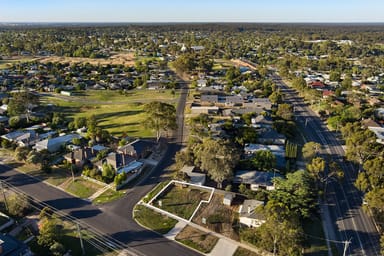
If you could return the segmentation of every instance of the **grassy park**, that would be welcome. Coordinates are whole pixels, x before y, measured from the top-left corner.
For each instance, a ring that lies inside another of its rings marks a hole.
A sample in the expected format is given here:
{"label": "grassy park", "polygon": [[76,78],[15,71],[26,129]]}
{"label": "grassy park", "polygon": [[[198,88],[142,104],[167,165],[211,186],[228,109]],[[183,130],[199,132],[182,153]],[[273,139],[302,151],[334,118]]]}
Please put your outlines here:
{"label": "grassy park", "polygon": [[124,133],[133,137],[149,137],[153,136],[152,131],[144,128],[142,124],[146,117],[143,108],[146,103],[157,100],[176,104],[178,95],[173,95],[170,90],[164,90],[160,91],[154,90],[135,90],[122,94],[117,91],[95,91],[89,90],[81,94],[70,96],[65,96],[58,94],[46,94],[41,97],[41,102],[45,104],[54,104],[58,110],[66,114],[67,118],[86,117],[91,115],[95,115],[100,127],[107,130],[113,135],[118,136]]}

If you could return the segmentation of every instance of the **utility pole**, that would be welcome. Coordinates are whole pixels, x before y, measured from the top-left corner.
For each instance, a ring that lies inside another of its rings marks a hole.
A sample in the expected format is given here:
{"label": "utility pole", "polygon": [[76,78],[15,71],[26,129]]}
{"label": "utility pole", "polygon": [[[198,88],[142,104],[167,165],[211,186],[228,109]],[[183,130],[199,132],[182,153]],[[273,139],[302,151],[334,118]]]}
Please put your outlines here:
{"label": "utility pole", "polygon": [[346,256],[347,249],[349,245],[351,242],[351,240],[347,240],[343,242],[344,246],[343,256]]}
{"label": "utility pole", "polygon": [[80,241],[80,243],[82,251],[82,255],[85,255],[85,250],[83,242],[81,233],[79,224],[77,223],[76,223],[78,234]]}

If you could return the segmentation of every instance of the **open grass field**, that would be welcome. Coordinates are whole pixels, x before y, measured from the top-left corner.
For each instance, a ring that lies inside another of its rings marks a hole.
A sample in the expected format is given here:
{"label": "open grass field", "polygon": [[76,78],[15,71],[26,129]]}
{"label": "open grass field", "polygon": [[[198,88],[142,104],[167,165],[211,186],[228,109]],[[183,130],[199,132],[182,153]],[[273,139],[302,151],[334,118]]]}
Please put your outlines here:
{"label": "open grass field", "polygon": [[0,69],[6,69],[10,67],[14,64],[36,60],[38,58],[30,57],[14,57],[16,58],[0,60]]}
{"label": "open grass field", "polygon": [[146,117],[143,108],[145,104],[155,100],[162,101],[176,105],[178,95],[172,95],[170,90],[157,91],[153,90],[137,90],[129,91],[127,95],[123,95],[117,91],[95,91],[89,90],[78,95],[70,96],[65,96],[58,94],[42,94],[41,101],[44,104],[53,104],[57,107],[57,111],[63,112],[68,118],[85,117],[95,115],[100,127],[109,131],[112,135],[119,136],[124,133],[129,136],[134,137],[149,137],[153,136],[153,132],[149,129],[145,129],[142,124]]}
{"label": "open grass field", "polygon": [[91,58],[69,57],[63,57],[53,56],[40,58],[39,61],[43,63],[52,62],[66,63],[75,64],[82,64],[89,63],[92,65],[116,65],[133,66],[135,62],[135,58],[133,53],[130,53],[125,52],[121,53],[117,53],[107,58]]}

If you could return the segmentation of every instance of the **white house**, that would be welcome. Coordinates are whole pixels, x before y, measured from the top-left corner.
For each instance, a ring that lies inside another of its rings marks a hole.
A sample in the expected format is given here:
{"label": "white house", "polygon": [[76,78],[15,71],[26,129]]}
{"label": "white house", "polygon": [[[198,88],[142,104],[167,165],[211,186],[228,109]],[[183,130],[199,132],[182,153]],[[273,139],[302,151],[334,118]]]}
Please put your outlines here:
{"label": "white house", "polygon": [[244,225],[245,225],[251,228],[255,227],[259,227],[264,223],[266,222],[266,219],[264,215],[255,211],[256,208],[260,206],[264,205],[264,202],[256,200],[244,200],[243,204],[240,206],[239,211],[239,222]]}

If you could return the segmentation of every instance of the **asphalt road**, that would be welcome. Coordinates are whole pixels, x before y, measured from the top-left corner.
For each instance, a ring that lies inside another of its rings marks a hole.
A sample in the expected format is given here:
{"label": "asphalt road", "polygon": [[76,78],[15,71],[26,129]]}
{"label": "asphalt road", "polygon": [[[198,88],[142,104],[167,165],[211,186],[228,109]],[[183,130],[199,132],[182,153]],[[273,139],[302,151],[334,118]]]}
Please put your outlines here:
{"label": "asphalt road", "polygon": [[183,139],[184,121],[184,115],[183,115],[188,89],[183,86],[177,109],[177,120],[179,128],[173,135],[163,159],[152,172],[149,177],[145,179],[127,192],[124,197],[116,201],[99,206],[94,206],[89,202],[72,196],[54,187],[48,185],[32,177],[19,172],[17,170],[4,165],[0,165],[0,178],[10,184],[32,197],[79,220],[86,225],[99,233],[107,235],[128,246],[129,250],[138,255],[147,255],[151,256],[166,255],[195,256],[200,254],[162,236],[146,229],[137,224],[132,217],[133,209],[136,203],[152,189],[157,184],[162,180],[161,175],[168,166],[173,162],[173,158],[176,152],[180,150]]}
{"label": "asphalt road", "polygon": [[343,148],[333,132],[330,132],[326,126],[314,112],[304,103],[303,99],[299,97],[296,91],[287,87],[276,74],[274,78],[284,96],[285,101],[293,105],[295,112],[295,117],[299,128],[307,141],[314,141],[320,143],[323,147],[323,153],[330,155],[332,160],[338,162],[344,170],[344,178],[342,182],[331,180],[327,184],[326,195],[322,207],[326,217],[326,232],[328,237],[337,247],[341,255],[343,255],[344,245],[343,241],[350,241],[347,247],[346,255],[358,255],[369,256],[380,255],[380,237],[374,223],[373,219],[364,212],[361,207],[362,203],[362,195],[353,185],[358,173],[357,168],[349,162],[344,160],[345,153]]}

